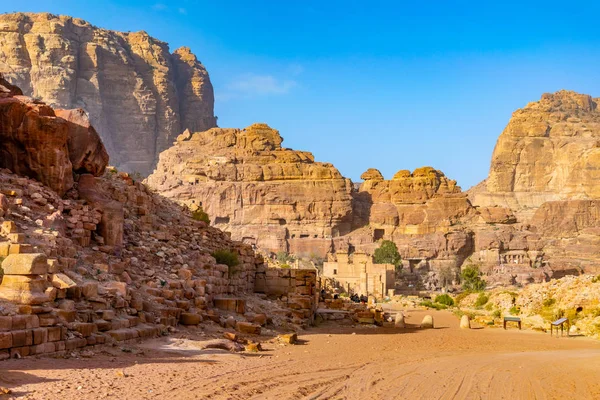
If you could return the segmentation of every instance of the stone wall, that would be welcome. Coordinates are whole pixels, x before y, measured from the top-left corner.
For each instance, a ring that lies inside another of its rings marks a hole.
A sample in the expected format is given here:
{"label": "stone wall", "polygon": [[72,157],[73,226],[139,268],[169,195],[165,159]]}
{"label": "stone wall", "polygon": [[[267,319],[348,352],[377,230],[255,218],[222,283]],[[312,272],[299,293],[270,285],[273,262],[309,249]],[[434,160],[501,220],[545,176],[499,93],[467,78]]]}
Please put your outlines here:
{"label": "stone wall", "polygon": [[388,290],[395,290],[395,267],[391,264],[378,264],[374,263],[372,257],[366,254],[355,253],[350,256],[339,253],[334,256],[330,254],[329,261],[324,263],[323,268],[323,277],[331,279],[346,292],[351,294],[366,295],[373,295],[379,297],[383,297],[388,295]]}
{"label": "stone wall", "polygon": [[319,292],[320,290],[317,279],[317,270],[311,269],[269,268],[263,265],[257,268],[255,282],[254,291],[276,297],[283,301],[292,311],[294,318],[297,322],[307,321],[312,323],[317,307]]}

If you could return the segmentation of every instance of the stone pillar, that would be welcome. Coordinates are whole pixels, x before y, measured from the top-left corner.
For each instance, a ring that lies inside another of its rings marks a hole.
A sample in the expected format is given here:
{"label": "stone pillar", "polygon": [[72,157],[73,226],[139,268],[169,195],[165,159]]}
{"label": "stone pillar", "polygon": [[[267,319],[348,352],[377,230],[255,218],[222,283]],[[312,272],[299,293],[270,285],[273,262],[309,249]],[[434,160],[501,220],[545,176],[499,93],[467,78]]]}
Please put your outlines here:
{"label": "stone pillar", "polygon": [[368,275],[366,271],[366,264],[361,264],[360,283],[360,289],[361,295],[365,295],[368,296],[368,289],[369,291],[368,282]]}
{"label": "stone pillar", "polygon": [[48,271],[47,257],[42,254],[10,254],[2,263],[2,267],[4,271],[4,275],[0,289],[0,298],[9,301],[19,304],[27,304],[31,305],[40,304],[49,301],[48,296],[44,293],[48,283],[42,275],[46,275]]}

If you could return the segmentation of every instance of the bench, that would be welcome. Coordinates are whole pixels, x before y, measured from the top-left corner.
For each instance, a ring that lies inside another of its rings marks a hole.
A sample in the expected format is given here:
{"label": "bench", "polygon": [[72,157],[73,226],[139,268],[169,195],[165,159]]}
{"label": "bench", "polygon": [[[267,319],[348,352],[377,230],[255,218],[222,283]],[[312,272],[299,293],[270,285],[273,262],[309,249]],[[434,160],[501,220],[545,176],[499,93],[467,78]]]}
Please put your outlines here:
{"label": "bench", "polygon": [[[565,325],[565,322],[570,329],[570,323],[567,317],[561,318],[555,321],[551,322],[550,331],[551,329],[551,337],[553,334],[553,330],[555,326],[556,328],[557,338],[558,336],[558,328],[560,325],[561,332],[561,336],[565,335],[564,334],[564,323]],[[569,336],[569,329],[567,329],[567,336]]]}
{"label": "bench", "polygon": [[508,316],[504,316],[503,326],[505,330],[506,328],[507,322],[517,322],[519,330],[521,330],[521,321],[520,317]]}

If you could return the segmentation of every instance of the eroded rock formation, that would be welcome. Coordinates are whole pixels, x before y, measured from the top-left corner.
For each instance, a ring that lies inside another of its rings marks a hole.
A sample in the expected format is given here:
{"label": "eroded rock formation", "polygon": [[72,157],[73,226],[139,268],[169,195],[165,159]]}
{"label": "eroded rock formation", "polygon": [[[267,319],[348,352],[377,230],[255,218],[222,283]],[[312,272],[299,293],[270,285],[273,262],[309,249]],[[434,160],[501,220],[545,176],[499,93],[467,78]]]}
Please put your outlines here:
{"label": "eroded rock formation", "polygon": [[22,95],[0,76],[0,138],[0,168],[7,168],[18,174],[29,176],[42,182],[62,195],[73,186],[73,169],[78,173],[89,173],[97,176],[103,174],[108,161],[108,156],[100,139],[81,110],[54,110],[45,104]]}
{"label": "eroded rock formation", "polygon": [[419,288],[419,281],[431,288],[456,280],[461,266],[474,264],[480,267],[490,284],[523,284],[541,281],[566,274],[596,271],[599,228],[595,179],[599,125],[597,102],[589,96],[560,91],[517,111],[498,140],[488,180],[466,193],[441,172],[430,167],[419,168],[414,171],[400,170],[389,181],[376,169],[369,169],[361,176],[363,183],[355,188],[328,164],[315,163],[310,154],[281,148],[282,139],[277,132],[264,125],[254,125],[244,130],[216,129],[198,133],[184,132],[173,147],[162,154],[158,168],[148,181],[154,188],[192,208],[202,206],[211,216],[212,222],[232,233],[232,237],[255,244],[267,251],[287,251],[300,255],[322,255],[328,251],[346,254],[358,251],[372,254],[382,239],[395,241],[403,259],[405,285]]}
{"label": "eroded rock formation", "polygon": [[487,180],[469,191],[470,200],[481,210],[492,205],[498,205],[509,211],[506,218],[497,210],[493,229],[476,230],[476,237],[474,259],[482,263],[486,271],[496,276],[513,277],[520,283],[538,281],[571,273],[597,273],[600,223],[597,209],[600,196],[598,183],[600,163],[600,115],[597,98],[569,91],[560,91],[553,94],[544,94],[540,101],[531,103],[524,108],[516,111],[496,144]]}
{"label": "eroded rock formation", "polygon": [[308,255],[312,253],[323,255],[331,250],[331,238],[341,236],[351,231],[351,182],[343,177],[331,164],[315,162],[311,153],[281,148],[282,138],[277,131],[264,124],[255,124],[241,130],[215,128],[207,131],[192,133],[187,131],[179,137],[173,147],[162,153],[156,170],[148,179],[148,184],[166,196],[175,199],[191,208],[202,207],[209,215],[214,225],[232,233],[232,238],[254,244],[268,251],[285,251]]}
{"label": "eroded rock formation", "polygon": [[509,123],[498,139],[492,158],[490,170],[484,189],[473,193],[473,202],[478,205],[505,205],[520,213],[525,217],[531,217],[533,213],[527,213],[526,209],[537,208],[546,201],[575,199],[600,198],[600,187],[597,183],[600,176],[600,112],[598,108],[598,99],[594,99],[590,96],[562,90],[553,94],[544,94],[540,101],[528,104],[525,108],[515,111]]}
{"label": "eroded rock formation", "polygon": [[161,151],[167,148],[184,129],[203,130],[216,126],[213,89],[207,71],[188,48],[180,48],[171,54],[167,44],[151,37],[143,31],[134,33],[117,32],[98,28],[81,19],[44,13],[0,14],[0,70],[10,82],[20,87],[26,95],[42,99],[51,106],[64,109],[82,108],[89,114],[89,118],[100,134],[114,165],[129,172],[138,172],[145,175],[151,172]]}

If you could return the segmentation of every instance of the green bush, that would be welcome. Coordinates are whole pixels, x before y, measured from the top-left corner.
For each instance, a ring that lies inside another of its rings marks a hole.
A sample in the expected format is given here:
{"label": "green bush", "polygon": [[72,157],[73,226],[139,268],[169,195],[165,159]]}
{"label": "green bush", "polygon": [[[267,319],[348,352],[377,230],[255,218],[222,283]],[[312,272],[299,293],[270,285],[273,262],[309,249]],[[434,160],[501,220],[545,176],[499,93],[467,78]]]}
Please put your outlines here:
{"label": "green bush", "polygon": [[276,255],[277,260],[282,264],[285,264],[290,263],[294,261],[294,257],[288,254],[287,252],[283,251],[279,251]]}
{"label": "green bush", "polygon": [[518,315],[520,313],[520,309],[518,307],[514,306],[513,306],[509,309],[509,313],[512,315]]}
{"label": "green bush", "polygon": [[498,309],[496,310],[492,313],[492,317],[495,318],[500,318],[502,313],[501,314],[501,310]]}
{"label": "green bush", "polygon": [[378,264],[392,264],[395,266],[399,266],[401,263],[401,258],[396,245],[394,242],[387,240],[383,240],[379,248],[375,250],[374,255],[374,262]]}
{"label": "green bush", "polygon": [[291,266],[288,264],[282,264],[281,263],[280,268],[287,269],[291,269]]}
{"label": "green bush", "polygon": [[239,264],[238,253],[225,249],[221,249],[214,252],[212,254],[218,264],[222,264],[226,265],[231,268],[236,266]]}
{"label": "green bush", "polygon": [[479,267],[471,265],[464,268],[461,273],[462,286],[464,290],[480,291],[484,290],[486,286],[486,282],[480,278],[480,274]]}
{"label": "green bush", "polygon": [[447,306],[443,304],[434,303],[429,300],[428,300],[421,302],[420,305],[425,307],[432,308],[438,310],[448,309],[447,308]]}
{"label": "green bush", "polygon": [[442,295],[438,295],[435,299],[435,303],[443,304],[444,305],[449,306],[453,306],[454,305],[454,301],[451,296],[450,296],[447,294],[440,294]]}
{"label": "green bush", "polygon": [[208,224],[210,224],[210,219],[209,215],[205,212],[204,212],[202,208],[198,208],[198,209],[192,212],[192,218],[197,221],[202,221]]}
{"label": "green bush", "polygon": [[481,307],[485,305],[489,300],[489,297],[482,292],[479,295],[475,302],[475,306],[477,307]]}

